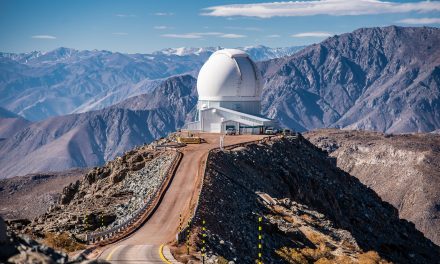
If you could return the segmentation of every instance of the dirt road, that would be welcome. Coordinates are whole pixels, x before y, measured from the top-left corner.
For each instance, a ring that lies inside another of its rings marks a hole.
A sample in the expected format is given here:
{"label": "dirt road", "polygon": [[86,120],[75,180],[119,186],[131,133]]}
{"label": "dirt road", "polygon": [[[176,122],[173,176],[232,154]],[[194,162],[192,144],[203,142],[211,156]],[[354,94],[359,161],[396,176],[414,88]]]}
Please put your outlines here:
{"label": "dirt road", "polygon": [[[105,248],[100,257],[113,263],[161,263],[159,252],[159,246],[173,240],[176,236],[179,226],[179,215],[182,214],[184,221],[189,218],[191,205],[195,202],[201,178],[201,167],[205,162],[208,151],[213,148],[218,147],[220,138],[219,134],[202,134],[201,136],[205,139],[206,143],[201,144],[189,145],[182,149],[183,157],[172,182],[157,209],[148,221],[129,237]],[[224,146],[238,143],[260,139],[264,136],[256,135],[241,135],[237,136],[225,136]]]}

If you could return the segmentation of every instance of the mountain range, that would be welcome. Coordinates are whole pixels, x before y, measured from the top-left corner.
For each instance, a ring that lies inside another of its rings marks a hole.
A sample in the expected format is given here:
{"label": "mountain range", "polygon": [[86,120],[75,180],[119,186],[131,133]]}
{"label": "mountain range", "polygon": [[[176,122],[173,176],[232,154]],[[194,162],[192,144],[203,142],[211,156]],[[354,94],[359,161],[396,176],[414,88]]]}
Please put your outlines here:
{"label": "mountain range", "polygon": [[[175,75],[187,73],[196,76],[199,69],[212,53],[222,47],[209,47],[207,48],[188,48],[166,49],[150,54],[124,54],[115,52],[92,50],[79,51],[67,48],[59,48],[49,52],[34,52],[18,54],[0,53],[0,98],[0,105],[32,121],[39,121],[54,116],[97,110],[115,104],[133,96],[146,93],[160,84],[162,79]],[[263,46],[241,48],[248,52],[254,60],[264,60],[292,54],[303,47],[271,48]]]}
{"label": "mountain range", "polygon": [[[168,49],[153,53],[150,63],[147,55],[130,55],[100,51],[78,51],[62,48],[49,53],[3,54],[0,65],[0,105],[31,120],[46,119],[32,123],[28,121],[19,126],[10,126],[2,120],[3,130],[10,129],[8,133],[0,143],[0,178],[49,170],[61,170],[69,168],[100,165],[136,145],[153,140],[177,129],[193,115],[197,98],[195,73],[201,65],[216,48]],[[309,46],[293,54],[256,63],[262,72],[265,84],[262,97],[263,113],[272,118],[278,119],[281,125],[300,131],[329,127],[373,130],[390,133],[411,132],[430,132],[440,129],[440,28],[407,28],[391,26],[380,28],[363,28],[347,34],[331,37],[320,43]],[[23,77],[29,70],[40,77]],[[67,112],[79,112],[74,114],[45,118]],[[253,49],[269,54],[265,47]],[[279,56],[293,51],[284,51],[276,52]],[[183,75],[173,75],[180,72],[188,72]]]}
{"label": "mountain range", "polygon": [[174,131],[183,125],[187,113],[195,106],[197,99],[195,92],[195,79],[189,75],[183,75],[170,78],[163,82],[150,94],[130,98],[117,105],[99,110],[76,114],[54,117],[28,125],[10,137],[0,142],[0,179],[17,175],[23,175],[34,172],[59,171],[77,167],[91,167],[103,164],[106,161],[111,160],[137,145],[141,145]]}

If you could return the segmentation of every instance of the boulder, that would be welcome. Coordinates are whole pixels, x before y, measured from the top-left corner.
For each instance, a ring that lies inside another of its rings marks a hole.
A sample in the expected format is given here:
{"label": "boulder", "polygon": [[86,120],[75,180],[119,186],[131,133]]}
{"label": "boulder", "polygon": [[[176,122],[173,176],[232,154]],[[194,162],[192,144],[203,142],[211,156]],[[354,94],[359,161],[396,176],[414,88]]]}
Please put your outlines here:
{"label": "boulder", "polygon": [[60,201],[61,204],[68,204],[73,199],[75,195],[78,190],[80,183],[78,179],[75,183],[71,183],[63,189],[62,194]]}
{"label": "boulder", "polygon": [[56,262],[50,258],[50,257],[38,252],[34,252],[24,251],[19,254],[12,257],[8,259],[8,262],[12,263],[23,264],[27,263],[44,264],[55,264]]}

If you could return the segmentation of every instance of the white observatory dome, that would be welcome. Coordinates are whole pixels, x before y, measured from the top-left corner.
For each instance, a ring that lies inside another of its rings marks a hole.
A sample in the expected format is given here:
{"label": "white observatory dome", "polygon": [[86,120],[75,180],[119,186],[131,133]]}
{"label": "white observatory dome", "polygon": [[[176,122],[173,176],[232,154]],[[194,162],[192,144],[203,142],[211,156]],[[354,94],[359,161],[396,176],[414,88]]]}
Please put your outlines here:
{"label": "white observatory dome", "polygon": [[262,88],[260,73],[256,66],[246,53],[240,50],[234,49],[223,49],[212,54],[208,60],[202,67],[199,73],[197,83],[197,89],[200,101],[260,101],[260,97]]}

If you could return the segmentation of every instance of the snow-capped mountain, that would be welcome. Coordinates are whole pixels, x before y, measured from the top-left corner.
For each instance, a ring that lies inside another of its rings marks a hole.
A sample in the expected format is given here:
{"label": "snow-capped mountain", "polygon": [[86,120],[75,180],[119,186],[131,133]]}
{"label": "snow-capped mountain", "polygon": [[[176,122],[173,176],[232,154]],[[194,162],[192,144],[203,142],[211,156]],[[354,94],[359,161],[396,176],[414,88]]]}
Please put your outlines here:
{"label": "snow-capped mountain", "polygon": [[240,48],[238,48],[243,50],[248,53],[251,58],[255,61],[265,61],[271,59],[279,58],[283,57],[290,56],[306,47],[304,46],[295,46],[289,47],[275,48],[271,48],[264,46],[260,45],[258,46],[249,46]]}
{"label": "snow-capped mountain", "polygon": [[168,48],[153,52],[153,55],[164,55],[168,56],[173,55],[179,56],[196,55],[200,55],[204,53],[212,53],[220,49],[222,49],[222,47],[204,47],[200,48],[190,47],[181,47],[177,48]]}
{"label": "snow-capped mountain", "polygon": [[[306,46],[297,46],[277,48],[272,48],[261,45],[256,46],[252,46],[238,47],[237,49],[247,52],[254,61],[262,61],[291,55],[304,48]],[[200,55],[206,53],[212,53],[218,50],[226,48],[227,47],[212,47],[196,48],[188,47],[172,48],[168,48],[152,53],[155,55],[168,55],[166,56],[174,55],[179,56],[196,55]]]}
{"label": "snow-capped mountain", "polygon": [[[162,79],[181,74],[191,74],[195,76],[200,68],[213,52],[221,48],[219,47],[206,48],[188,48],[166,49],[150,54],[126,54],[115,52],[92,50],[81,51],[67,48],[60,48],[47,52],[34,52],[18,54],[6,53],[0,53],[0,106],[21,115],[27,119],[34,121],[42,120],[48,117],[101,109],[119,102],[130,97],[145,93],[153,89]],[[262,46],[243,48],[257,61],[291,54],[298,50],[298,47],[282,48],[274,49]]]}

